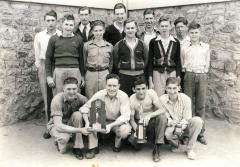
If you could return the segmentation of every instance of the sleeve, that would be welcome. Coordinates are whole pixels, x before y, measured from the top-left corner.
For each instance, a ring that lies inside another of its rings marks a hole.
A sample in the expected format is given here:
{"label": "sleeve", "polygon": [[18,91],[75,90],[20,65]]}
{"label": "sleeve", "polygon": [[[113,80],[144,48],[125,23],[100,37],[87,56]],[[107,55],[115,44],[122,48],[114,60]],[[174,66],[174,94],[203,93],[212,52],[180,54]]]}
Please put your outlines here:
{"label": "sleeve", "polygon": [[85,73],[87,71],[86,67],[87,63],[88,51],[88,43],[85,43],[83,47],[83,54],[84,68]]}
{"label": "sleeve", "polygon": [[154,42],[155,38],[154,38],[150,41],[149,46],[148,61],[148,76],[150,77],[151,76],[152,78],[153,74],[153,64],[154,50]]}
{"label": "sleeve", "polygon": [[85,68],[83,67],[85,67],[84,63],[83,50],[83,41],[81,37],[80,36],[76,36],[79,38],[79,67],[81,75],[84,76],[85,74]]}
{"label": "sleeve", "polygon": [[130,116],[133,117],[134,117],[135,114],[134,103],[133,99],[130,97],[130,106],[131,112]]}
{"label": "sleeve", "polygon": [[61,117],[63,116],[62,109],[62,104],[61,95],[60,97],[58,93],[53,99],[51,103],[51,114],[52,118],[54,116],[61,116]]}
{"label": "sleeve", "polygon": [[104,34],[103,33],[103,37],[107,42],[111,42],[109,40],[109,34],[108,36],[109,32],[108,34],[109,28],[110,27],[107,27]]}
{"label": "sleeve", "polygon": [[40,65],[40,57],[39,59],[40,53],[40,43],[38,38],[40,38],[38,36],[40,35],[36,34],[34,40],[34,46],[35,60],[35,65],[38,69]]}
{"label": "sleeve", "polygon": [[96,100],[97,99],[101,99],[100,96],[100,92],[98,92],[94,94],[91,99],[90,99],[78,110],[83,114],[88,114],[90,110],[92,101]]}
{"label": "sleeve", "polygon": [[120,100],[121,101],[120,104],[121,102],[120,107],[120,111],[121,115],[117,118],[117,120],[122,122],[126,122],[130,120],[130,116],[131,112],[129,99],[127,95],[126,94],[122,96]]}
{"label": "sleeve", "polygon": [[[109,73],[111,73],[113,69],[113,47],[114,46],[110,45],[111,49],[110,54],[109,69]],[[109,44],[110,44],[110,43],[109,42]]]}
{"label": "sleeve", "polygon": [[181,68],[181,64],[180,53],[180,43],[178,40],[176,43],[177,45],[176,50],[177,48],[176,55],[176,76],[178,77],[179,76],[180,78],[181,74],[181,70],[182,72]]}
{"label": "sleeve", "polygon": [[113,51],[113,68],[112,69],[113,73],[118,73],[118,65],[119,61],[118,63],[119,51],[119,43],[118,43],[114,46]]}
{"label": "sleeve", "polygon": [[148,47],[143,41],[144,53],[144,61],[145,69],[147,67],[148,63]]}
{"label": "sleeve", "polygon": [[46,53],[46,60],[45,64],[46,68],[45,66],[46,70],[46,77],[51,76],[52,78],[52,68],[53,64],[52,66],[53,60],[55,49],[55,43],[54,36],[52,36],[49,41],[48,44],[48,45]]}
{"label": "sleeve", "polygon": [[159,109],[160,108],[162,107],[160,104],[159,98],[157,94],[153,89],[149,89],[150,94],[152,99],[152,101],[155,107]]}
{"label": "sleeve", "polygon": [[207,73],[209,71],[210,63],[210,50],[209,45],[207,45],[207,49],[206,56],[205,55],[206,61],[205,72]]}
{"label": "sleeve", "polygon": [[191,120],[192,116],[191,103],[191,100],[188,96],[186,99],[185,98],[183,102],[184,106],[183,114],[183,118],[180,122],[180,124],[185,125],[187,125],[190,118]]}

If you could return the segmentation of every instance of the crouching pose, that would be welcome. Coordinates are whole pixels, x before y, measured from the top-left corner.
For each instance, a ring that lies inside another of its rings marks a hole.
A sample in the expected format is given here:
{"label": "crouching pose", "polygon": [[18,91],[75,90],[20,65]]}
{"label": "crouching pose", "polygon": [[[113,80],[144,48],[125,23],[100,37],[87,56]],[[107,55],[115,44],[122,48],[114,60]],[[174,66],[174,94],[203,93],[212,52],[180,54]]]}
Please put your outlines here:
{"label": "crouching pose", "polygon": [[78,93],[77,94],[78,86],[78,79],[71,77],[69,77],[64,80],[63,92],[57,94],[53,99],[51,103],[51,118],[48,124],[48,128],[49,132],[55,139],[55,143],[59,152],[61,153],[65,153],[67,149],[67,144],[70,138],[74,136],[73,152],[78,159],[83,159],[83,155],[81,150],[84,146],[82,138],[82,134],[87,136],[89,133],[89,138],[92,138],[92,134],[90,134],[86,129],[82,127],[82,114],[78,110],[83,104],[87,102],[87,98]]}
{"label": "crouching pose", "polygon": [[[137,148],[137,140],[139,140],[139,132],[136,133],[134,140],[133,141],[133,136],[134,132],[136,132],[138,128],[140,123],[143,122],[144,129],[146,126],[146,136],[149,138],[154,137],[154,143],[155,145],[153,150],[152,157],[154,162],[158,162],[160,159],[160,146],[165,143],[164,142],[164,135],[167,123],[167,118],[164,111],[160,105],[158,96],[156,92],[152,89],[148,90],[146,82],[144,78],[140,78],[134,82],[135,87],[134,85],[133,91],[136,93],[130,97],[131,115],[130,123],[132,127],[133,131],[133,132],[129,138],[130,143]],[[152,136],[149,135],[154,135]]]}
{"label": "crouching pose", "polygon": [[[88,115],[91,115],[91,110],[92,102],[96,101],[100,101],[104,104],[96,104],[96,109],[99,105],[103,106],[101,108],[98,112],[106,112],[105,117],[105,121],[101,120],[103,118],[102,113],[98,113],[96,117],[100,118],[99,122],[106,122],[104,126],[101,127],[106,129],[103,133],[107,134],[111,131],[115,133],[115,143],[113,147],[113,152],[120,152],[121,148],[121,140],[125,138],[129,135],[131,131],[131,127],[128,122],[130,119],[130,108],[129,99],[126,93],[125,93],[119,89],[119,79],[118,75],[114,74],[108,74],[106,77],[106,89],[101,90],[94,94],[90,100],[86,104],[80,108],[80,111],[83,115],[84,120],[87,128],[92,127],[92,123],[96,120],[94,115],[94,118],[88,118]],[[90,159],[95,157],[96,151],[98,148],[98,143],[97,132],[95,132],[94,139],[93,141],[88,143],[90,144],[92,149],[89,150],[86,155],[86,158]]]}
{"label": "crouching pose", "polygon": [[193,150],[199,134],[200,134],[201,130],[203,127],[203,120],[199,117],[192,117],[191,104],[191,99],[186,95],[182,93],[179,93],[180,90],[179,81],[177,78],[173,77],[169,77],[166,82],[166,90],[167,94],[162,95],[160,98],[160,102],[164,107],[166,111],[168,119],[168,124],[165,133],[165,135],[167,139],[170,143],[172,147],[173,152],[177,150],[179,145],[179,140],[183,137],[185,138],[184,142],[187,146],[187,151],[186,149],[187,157],[190,159],[195,159],[195,154]]}

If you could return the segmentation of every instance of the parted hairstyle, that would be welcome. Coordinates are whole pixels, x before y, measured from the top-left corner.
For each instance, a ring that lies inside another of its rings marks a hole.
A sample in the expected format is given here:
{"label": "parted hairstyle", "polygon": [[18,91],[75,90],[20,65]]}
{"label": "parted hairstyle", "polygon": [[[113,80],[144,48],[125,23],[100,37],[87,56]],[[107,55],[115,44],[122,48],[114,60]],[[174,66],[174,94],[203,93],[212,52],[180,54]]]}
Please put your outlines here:
{"label": "parted hairstyle", "polygon": [[138,25],[137,21],[131,18],[129,18],[125,20],[123,24],[125,28],[126,24],[133,22],[134,22],[134,23],[138,29]]}
{"label": "parted hairstyle", "polygon": [[178,23],[182,23],[187,26],[188,24],[188,20],[184,17],[178,17],[174,22],[175,27]]}
{"label": "parted hairstyle", "polygon": [[180,86],[180,80],[178,78],[174,77],[170,77],[168,78],[167,78],[166,82],[166,86],[170,84],[178,84],[176,85]]}
{"label": "parted hairstyle", "polygon": [[80,7],[78,11],[79,15],[80,13],[80,11],[88,10],[88,13],[91,14],[91,9],[89,7],[85,6],[81,7]]}
{"label": "parted hairstyle", "polygon": [[153,14],[151,15],[155,16],[155,13],[153,9],[147,9],[143,12],[143,16],[144,16],[148,14]]}
{"label": "parted hairstyle", "polygon": [[138,77],[134,82],[134,87],[136,87],[138,85],[145,84],[147,87],[147,82],[145,78],[146,77]]}
{"label": "parted hairstyle", "polygon": [[192,29],[197,29],[201,28],[201,25],[195,21],[193,21],[189,24],[188,29],[188,31]]}
{"label": "parted hairstyle", "polygon": [[96,20],[92,22],[91,29],[92,29],[96,26],[103,26],[101,27],[105,28],[105,23],[101,20]]}
{"label": "parted hairstyle", "polygon": [[45,14],[44,17],[44,21],[46,18],[46,16],[51,16],[56,18],[57,21],[57,13],[53,10],[51,10]]}
{"label": "parted hairstyle", "polygon": [[106,81],[110,79],[117,79],[118,81],[118,83],[120,79],[118,75],[116,74],[108,74],[106,77]]}
{"label": "parted hairstyle", "polygon": [[167,16],[161,16],[158,21],[159,24],[164,21],[169,21],[170,25],[171,23],[171,21],[169,17]]}
{"label": "parted hairstyle", "polygon": [[63,81],[64,85],[69,84],[78,84],[78,80],[74,77],[66,77],[68,78],[64,79],[64,83]]}
{"label": "parted hairstyle", "polygon": [[74,21],[75,20],[73,15],[71,14],[67,14],[63,16],[62,21],[63,22],[66,20],[73,20]]}
{"label": "parted hairstyle", "polygon": [[115,3],[114,10],[114,14],[116,9],[120,9],[123,8],[126,14],[126,11],[127,13],[126,6],[122,3],[117,3],[116,5]]}

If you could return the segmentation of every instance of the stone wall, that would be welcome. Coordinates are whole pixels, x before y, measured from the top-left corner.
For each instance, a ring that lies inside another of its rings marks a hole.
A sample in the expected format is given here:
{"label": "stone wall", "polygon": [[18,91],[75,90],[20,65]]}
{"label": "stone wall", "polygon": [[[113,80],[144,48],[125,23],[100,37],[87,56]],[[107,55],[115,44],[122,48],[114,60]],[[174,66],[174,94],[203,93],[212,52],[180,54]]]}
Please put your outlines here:
{"label": "stone wall", "polygon": [[[60,19],[65,13],[73,13],[78,20],[78,8],[74,7],[61,6],[57,5],[49,5],[3,1],[0,1],[0,125],[5,125],[21,120],[43,116],[43,103],[38,82],[36,69],[34,65],[33,40],[36,33],[43,29],[43,16],[49,9],[55,9]],[[166,13],[174,19],[181,15],[186,16],[190,21],[195,19],[203,25],[203,40],[210,43],[212,51],[211,56],[211,69],[209,75],[208,94],[207,107],[209,116],[216,116],[223,119],[227,119],[231,122],[240,123],[240,43],[240,9],[240,1],[232,2],[208,4],[156,9],[157,18]],[[112,21],[112,10],[94,9],[92,19],[101,19],[110,24]],[[130,11],[130,17],[136,18],[140,23],[140,30],[142,30],[142,9],[135,11]]]}

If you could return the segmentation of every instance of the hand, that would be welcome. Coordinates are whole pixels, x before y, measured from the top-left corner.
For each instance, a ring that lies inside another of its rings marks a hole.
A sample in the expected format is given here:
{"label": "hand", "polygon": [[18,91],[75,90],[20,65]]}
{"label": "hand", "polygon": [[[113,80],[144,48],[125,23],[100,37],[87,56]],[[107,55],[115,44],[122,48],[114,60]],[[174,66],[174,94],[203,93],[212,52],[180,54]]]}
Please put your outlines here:
{"label": "hand", "polygon": [[168,121],[168,125],[170,126],[174,126],[178,123],[176,121],[172,120],[169,122]]}
{"label": "hand", "polygon": [[82,89],[85,85],[84,77],[81,77],[81,80],[80,83],[81,81],[80,86]]}
{"label": "hand", "polygon": [[49,87],[54,88],[55,86],[55,85],[54,81],[52,77],[47,77],[47,82]]}
{"label": "hand", "polygon": [[112,128],[110,124],[109,124],[107,125],[106,126],[106,130],[105,134],[106,134],[110,133],[111,129]]}
{"label": "hand", "polygon": [[183,131],[181,127],[176,127],[174,133],[175,135],[180,136],[183,134]]}
{"label": "hand", "polygon": [[81,128],[81,132],[83,135],[87,135],[91,133],[85,128]]}
{"label": "hand", "polygon": [[89,122],[85,122],[85,128],[89,128]]}

